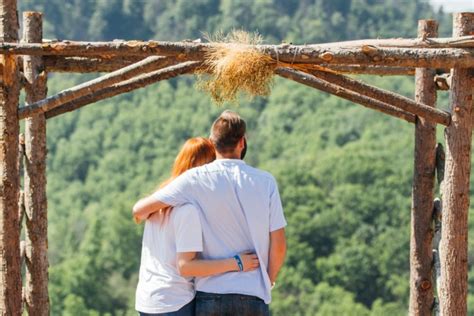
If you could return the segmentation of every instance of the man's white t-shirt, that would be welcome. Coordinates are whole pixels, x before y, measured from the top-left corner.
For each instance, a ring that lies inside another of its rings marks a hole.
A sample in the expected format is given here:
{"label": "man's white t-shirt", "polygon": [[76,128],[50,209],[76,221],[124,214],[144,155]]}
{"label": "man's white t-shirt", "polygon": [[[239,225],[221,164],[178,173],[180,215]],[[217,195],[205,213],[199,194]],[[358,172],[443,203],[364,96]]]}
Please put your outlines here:
{"label": "man's white t-shirt", "polygon": [[271,286],[267,271],[270,240],[270,232],[283,228],[286,224],[276,182],[271,174],[249,166],[243,160],[233,159],[219,159],[209,164],[188,170],[165,187],[153,194],[156,200],[175,206],[187,203],[191,203],[199,208],[203,233],[203,259],[221,259],[230,258],[241,252],[248,251],[255,252],[258,256],[261,268],[250,272],[230,272],[208,277],[200,277],[195,280],[196,290],[211,293],[218,293],[223,294],[230,293],[251,295],[259,297],[269,304],[271,300]]}
{"label": "man's white t-shirt", "polygon": [[192,300],[196,294],[192,278],[181,277],[177,268],[177,252],[202,252],[202,231],[198,211],[195,206],[188,204],[173,208],[169,216],[162,224],[153,216],[146,221],[143,238],[139,280],[136,292],[136,310],[145,313],[165,313],[177,311]]}

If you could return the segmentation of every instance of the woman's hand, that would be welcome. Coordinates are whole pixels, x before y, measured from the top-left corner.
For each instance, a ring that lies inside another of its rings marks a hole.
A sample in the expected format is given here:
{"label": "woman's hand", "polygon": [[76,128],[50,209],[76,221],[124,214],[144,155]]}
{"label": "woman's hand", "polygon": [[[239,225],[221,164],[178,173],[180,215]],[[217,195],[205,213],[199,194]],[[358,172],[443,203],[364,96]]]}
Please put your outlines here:
{"label": "woman's hand", "polygon": [[259,267],[259,262],[258,258],[256,254],[252,253],[244,252],[246,253],[240,253],[239,255],[241,259],[243,267],[243,272],[253,271]]}

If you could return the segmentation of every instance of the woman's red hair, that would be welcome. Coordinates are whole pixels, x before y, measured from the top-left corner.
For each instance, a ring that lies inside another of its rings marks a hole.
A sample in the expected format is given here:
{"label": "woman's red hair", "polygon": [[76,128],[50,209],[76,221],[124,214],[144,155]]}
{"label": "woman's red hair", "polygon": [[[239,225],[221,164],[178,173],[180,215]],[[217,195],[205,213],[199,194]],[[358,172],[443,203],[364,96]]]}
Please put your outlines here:
{"label": "woman's red hair", "polygon": [[[187,140],[182,147],[175,160],[171,173],[171,177],[162,183],[158,188],[162,188],[165,186],[177,177],[188,170],[211,162],[216,159],[215,149],[212,143],[209,139],[201,137],[195,137]],[[163,223],[164,219],[168,216],[172,210],[172,207],[168,207],[159,211],[159,220]]]}

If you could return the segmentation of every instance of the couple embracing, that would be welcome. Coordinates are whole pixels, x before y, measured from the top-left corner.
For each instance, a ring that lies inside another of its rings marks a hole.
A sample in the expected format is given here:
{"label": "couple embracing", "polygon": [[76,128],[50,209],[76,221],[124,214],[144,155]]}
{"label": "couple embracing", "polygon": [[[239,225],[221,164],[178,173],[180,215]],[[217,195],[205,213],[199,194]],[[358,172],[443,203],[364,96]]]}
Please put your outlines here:
{"label": "couple embracing", "polygon": [[137,221],[146,220],[143,239],[140,272],[136,295],[136,309],[141,316],[152,315],[268,315],[272,288],[285,257],[286,245],[284,228],[286,223],[276,182],[271,174],[249,166],[242,160],[246,151],[246,123],[236,112],[224,111],[212,125],[210,139],[192,138],[186,142],[175,160],[171,177],[153,194],[138,201],[133,208],[133,215]]}

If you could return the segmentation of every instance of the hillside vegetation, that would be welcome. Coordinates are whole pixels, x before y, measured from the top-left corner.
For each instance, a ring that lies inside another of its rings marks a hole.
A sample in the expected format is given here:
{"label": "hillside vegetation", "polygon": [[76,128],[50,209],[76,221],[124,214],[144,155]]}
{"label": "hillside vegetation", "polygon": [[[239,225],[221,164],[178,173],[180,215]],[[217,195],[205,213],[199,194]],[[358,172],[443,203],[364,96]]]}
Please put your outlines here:
{"label": "hillside vegetation", "polygon": [[[272,172],[278,181],[288,223],[288,259],[273,294],[272,312],[276,315],[406,315],[408,301],[410,197],[413,168],[413,125],[294,83],[277,78],[269,98],[241,99],[240,104],[226,104],[247,119],[249,127],[249,150],[247,163]],[[193,77],[187,76],[111,99],[53,119],[48,122],[48,167],[50,290],[53,315],[134,315],[134,296],[140,258],[142,227],[134,224],[131,218],[131,207],[138,198],[151,191],[168,176],[172,161],[184,140],[193,136],[207,136],[211,122],[223,110],[212,103],[208,95],[196,89]],[[194,1],[74,0],[23,0],[20,9],[44,11],[46,36],[50,38],[86,40],[141,39],[177,40],[201,38],[203,32],[228,31],[237,28],[260,32],[268,43],[290,42],[297,44],[380,37],[416,37],[417,19],[435,18],[442,23],[441,34],[448,35],[451,27],[450,17],[441,12],[434,12],[424,1],[368,0],[198,0]],[[413,77],[362,77],[366,81],[411,97],[414,89]],[[50,77],[50,94],[93,77],[89,75],[54,75]],[[440,92],[439,101],[441,107],[447,106],[447,94]],[[469,301],[474,313],[474,294]]]}

